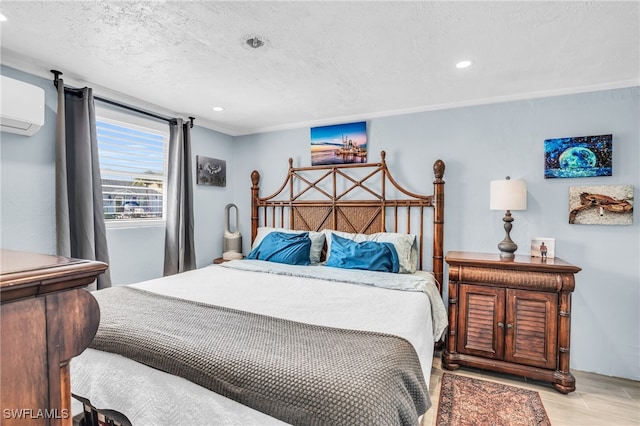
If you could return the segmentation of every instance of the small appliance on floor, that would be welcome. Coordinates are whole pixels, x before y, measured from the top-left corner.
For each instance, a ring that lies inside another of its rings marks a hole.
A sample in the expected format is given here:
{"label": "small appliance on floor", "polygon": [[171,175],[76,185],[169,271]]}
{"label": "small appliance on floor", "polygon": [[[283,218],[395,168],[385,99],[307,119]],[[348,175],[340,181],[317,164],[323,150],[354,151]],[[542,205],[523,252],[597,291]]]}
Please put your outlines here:
{"label": "small appliance on floor", "polygon": [[[227,204],[225,208],[225,221],[226,225],[223,240],[223,260],[230,260],[241,259],[243,258],[242,251],[242,237],[238,229],[239,218],[238,209],[235,204]],[[230,229],[230,208],[235,208],[236,215],[235,226],[235,230],[233,233]]]}

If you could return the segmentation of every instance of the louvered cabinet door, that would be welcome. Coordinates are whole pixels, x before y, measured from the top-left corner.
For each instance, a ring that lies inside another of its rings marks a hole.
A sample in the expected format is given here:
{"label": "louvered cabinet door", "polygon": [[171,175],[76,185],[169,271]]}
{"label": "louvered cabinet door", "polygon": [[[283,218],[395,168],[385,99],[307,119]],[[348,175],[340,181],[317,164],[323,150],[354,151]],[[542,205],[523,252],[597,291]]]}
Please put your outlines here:
{"label": "louvered cabinet door", "polygon": [[514,289],[506,289],[506,296],[505,354],[503,359],[506,361],[552,369],[556,368],[557,338],[558,294]]}
{"label": "louvered cabinet door", "polygon": [[505,289],[475,285],[459,284],[459,290],[460,312],[459,316],[458,341],[457,346],[460,353],[480,356],[493,359],[502,359],[504,350],[504,330],[503,332],[505,309]]}

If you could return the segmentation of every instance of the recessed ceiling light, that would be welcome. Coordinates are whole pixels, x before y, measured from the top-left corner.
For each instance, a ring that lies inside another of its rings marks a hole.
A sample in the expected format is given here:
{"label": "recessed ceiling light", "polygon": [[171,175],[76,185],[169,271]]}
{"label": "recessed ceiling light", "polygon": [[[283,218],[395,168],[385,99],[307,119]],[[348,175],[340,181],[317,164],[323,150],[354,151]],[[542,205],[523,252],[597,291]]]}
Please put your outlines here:
{"label": "recessed ceiling light", "polygon": [[464,60],[457,63],[456,66],[458,68],[465,68],[469,67],[472,63],[472,62],[468,60]]}
{"label": "recessed ceiling light", "polygon": [[4,15],[0,13],[0,22],[8,21],[7,20],[7,19]]}
{"label": "recessed ceiling light", "polygon": [[219,106],[215,106],[217,107],[213,107],[213,111],[217,112],[221,112],[224,111],[224,108]]}

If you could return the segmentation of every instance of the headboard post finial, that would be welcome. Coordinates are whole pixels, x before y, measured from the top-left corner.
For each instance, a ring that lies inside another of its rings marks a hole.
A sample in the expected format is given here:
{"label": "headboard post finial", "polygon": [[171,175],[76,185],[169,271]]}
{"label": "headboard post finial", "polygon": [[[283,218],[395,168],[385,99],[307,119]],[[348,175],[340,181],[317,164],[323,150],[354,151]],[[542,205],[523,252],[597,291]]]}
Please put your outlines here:
{"label": "headboard post finial", "polygon": [[252,187],[257,187],[259,183],[260,177],[260,173],[256,170],[255,170],[251,173],[251,177]]}
{"label": "headboard post finial", "polygon": [[384,164],[386,156],[386,153],[383,149],[381,152],[381,160]]}
{"label": "headboard post finial", "polygon": [[435,177],[438,181],[442,180],[443,175],[444,177],[445,168],[445,164],[442,160],[438,159],[434,164],[433,168]]}
{"label": "headboard post finial", "polygon": [[289,166],[290,169],[293,168],[293,160],[290,156],[289,160],[288,158]]}

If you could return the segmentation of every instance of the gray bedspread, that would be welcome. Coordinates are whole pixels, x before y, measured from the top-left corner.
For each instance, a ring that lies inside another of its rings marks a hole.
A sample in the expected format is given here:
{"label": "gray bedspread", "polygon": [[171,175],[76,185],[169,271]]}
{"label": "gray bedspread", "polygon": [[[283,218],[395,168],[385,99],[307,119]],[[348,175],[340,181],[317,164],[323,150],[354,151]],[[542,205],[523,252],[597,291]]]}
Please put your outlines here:
{"label": "gray bedspread", "polygon": [[90,347],[116,353],[163,371],[180,376],[217,393],[291,424],[299,425],[418,425],[418,419],[431,405],[427,388],[417,355],[412,345],[404,339],[386,334],[324,327],[164,296],[128,287],[114,287],[93,293],[100,306],[101,314],[100,327]]}

